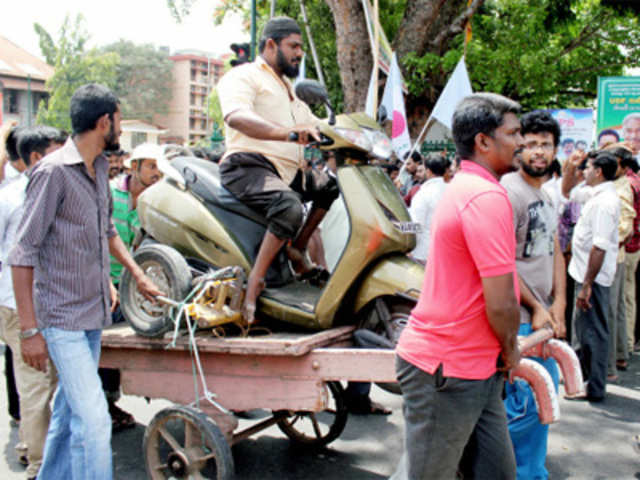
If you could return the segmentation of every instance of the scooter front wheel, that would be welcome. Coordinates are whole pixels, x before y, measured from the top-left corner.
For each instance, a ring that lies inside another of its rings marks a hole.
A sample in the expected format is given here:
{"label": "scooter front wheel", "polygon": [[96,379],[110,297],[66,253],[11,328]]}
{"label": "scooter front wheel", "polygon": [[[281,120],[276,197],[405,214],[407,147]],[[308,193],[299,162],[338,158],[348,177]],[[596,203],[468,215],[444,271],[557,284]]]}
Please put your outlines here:
{"label": "scooter front wheel", "polygon": [[[185,259],[178,251],[168,246],[160,244],[151,244],[140,248],[135,254],[134,259],[144,272],[167,297],[178,302],[183,300],[189,292],[191,287],[191,272]],[[120,283],[120,293],[122,314],[137,334],[147,337],[159,337],[174,327],[173,320],[169,306],[157,302],[153,303],[146,299],[138,290],[135,281],[129,271],[125,271]]]}

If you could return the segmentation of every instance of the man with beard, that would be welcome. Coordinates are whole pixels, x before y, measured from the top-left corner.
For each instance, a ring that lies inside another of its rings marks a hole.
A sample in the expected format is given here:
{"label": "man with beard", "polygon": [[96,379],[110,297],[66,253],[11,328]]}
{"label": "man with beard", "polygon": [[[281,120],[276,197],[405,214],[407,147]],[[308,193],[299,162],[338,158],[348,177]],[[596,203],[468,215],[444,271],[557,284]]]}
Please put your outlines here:
{"label": "man with beard", "polygon": [[[320,138],[316,125],[319,121],[311,112],[308,106],[296,97],[290,78],[296,77],[303,53],[301,31],[296,22],[289,17],[274,17],[265,25],[259,45],[260,56],[253,62],[233,68],[222,78],[217,86],[222,110],[227,127],[226,144],[227,150],[220,164],[221,182],[235,197],[267,219],[268,227],[248,279],[243,311],[245,319],[250,323],[254,321],[256,301],[265,284],[264,278],[270,264],[285,243],[294,240],[288,251],[296,271],[301,274],[311,269],[306,260],[305,251],[309,238],[339,193],[335,180],[315,170],[304,171],[304,145]],[[314,202],[303,227],[303,202]],[[296,134],[297,140],[291,140],[290,134]]]}
{"label": "man with beard", "polygon": [[[546,176],[555,157],[561,133],[557,121],[547,112],[538,110],[526,114],[520,119],[524,144],[520,157],[521,170],[503,176],[501,182],[507,191],[513,210],[516,244],[516,263],[520,285],[521,297],[519,335],[527,335],[540,328],[552,328],[560,339],[565,335],[566,282],[564,260],[557,236],[557,218],[552,200],[542,188]],[[527,383],[518,380],[505,386],[506,397],[504,401],[517,463],[518,480],[545,479],[549,476],[545,466],[548,432],[548,425],[540,424],[533,391]],[[554,359],[533,358],[547,369],[557,389],[558,373]]]}
{"label": "man with beard", "polygon": [[519,292],[515,261],[516,245],[513,224],[513,214],[507,193],[498,181],[502,175],[515,169],[515,154],[523,147],[518,116],[520,105],[498,94],[476,93],[459,102],[453,115],[452,131],[458,155],[462,158],[461,169],[447,187],[434,213],[429,258],[419,299],[398,342],[396,368],[402,392],[405,423],[405,454],[392,480],[439,479],[454,479],[459,465],[464,478],[493,479],[515,479],[516,467],[502,399],[504,374],[498,370],[507,370],[518,366],[520,355],[517,340],[519,321]]}
{"label": "man with beard", "polygon": [[120,116],[118,101],[112,92],[104,86],[89,83],[77,89],[71,98],[70,111],[73,134],[63,147],[42,159],[31,174],[27,188],[23,215],[8,263],[12,268],[13,283],[21,329],[21,348],[24,361],[33,368],[46,372],[50,358],[59,375],[39,479],[112,479],[111,422],[97,371],[99,362],[101,329],[111,324],[110,309],[115,307],[116,295],[109,278],[109,251],[130,271],[141,293],[151,301],[161,293],[130,256],[111,221],[112,201],[108,184],[108,161],[101,152],[119,148]]}
{"label": "man with beard", "polygon": [[107,151],[105,153],[109,163],[109,167],[108,176],[110,181],[114,179],[120,175],[123,171],[123,154],[122,150],[118,149],[119,150]]}

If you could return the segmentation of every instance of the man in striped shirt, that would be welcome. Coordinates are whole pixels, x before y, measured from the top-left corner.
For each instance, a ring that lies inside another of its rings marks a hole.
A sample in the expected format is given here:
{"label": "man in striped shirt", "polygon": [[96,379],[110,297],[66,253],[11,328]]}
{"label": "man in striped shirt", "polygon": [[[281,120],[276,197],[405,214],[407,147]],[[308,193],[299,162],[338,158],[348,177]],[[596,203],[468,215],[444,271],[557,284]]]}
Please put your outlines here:
{"label": "man in striped shirt", "polygon": [[151,301],[161,293],[132,258],[111,222],[112,200],[108,184],[108,162],[102,151],[119,148],[120,116],[118,100],[110,90],[101,85],[89,84],[78,88],[71,98],[70,111],[73,135],[62,148],[45,157],[32,172],[27,188],[23,215],[15,245],[9,256],[18,313],[20,319],[22,357],[32,367],[45,372],[50,357],[58,373],[58,384],[39,477],[45,479],[110,480],[113,474],[111,451],[111,422],[97,372],[102,328],[111,324],[110,310],[117,299],[109,278],[109,251],[132,273],[141,293]]}
{"label": "man in striped shirt", "polygon": [[[165,161],[161,147],[157,145],[145,143],[138,146],[133,152],[132,156],[125,160],[124,166],[132,173],[112,179],[110,183],[111,194],[113,199],[113,209],[112,220],[119,236],[129,251],[133,248],[135,239],[140,226],[137,210],[137,200],[141,193],[160,179],[162,174],[158,167],[158,162]],[[116,405],[120,395],[120,371],[116,369],[99,368],[99,373],[108,403],[109,412],[112,419],[112,429],[114,433],[126,428],[135,427],[135,421],[132,415]],[[110,261],[110,274],[113,285],[117,288],[123,271],[123,265],[111,254]],[[112,315],[113,323],[122,322],[124,318],[118,305]]]}

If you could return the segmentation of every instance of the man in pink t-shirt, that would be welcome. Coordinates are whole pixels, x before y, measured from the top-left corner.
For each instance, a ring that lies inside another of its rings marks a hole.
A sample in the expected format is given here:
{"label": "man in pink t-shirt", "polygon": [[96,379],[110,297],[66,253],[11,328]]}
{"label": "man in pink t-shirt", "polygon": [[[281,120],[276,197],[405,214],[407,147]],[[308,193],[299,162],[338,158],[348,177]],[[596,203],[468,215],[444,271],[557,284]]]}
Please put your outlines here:
{"label": "man in pink t-shirt", "polygon": [[405,455],[392,479],[453,479],[458,469],[468,478],[513,479],[516,475],[516,467],[502,400],[503,376],[501,372],[516,367],[519,361],[517,336],[520,320],[515,255],[516,248],[512,209],[506,192],[498,181],[501,175],[515,169],[515,155],[523,146],[518,117],[519,104],[497,94],[479,93],[465,98],[454,111],[452,131],[458,154],[462,159],[461,168],[447,188],[434,214],[430,251],[420,298],[397,345],[397,373],[403,394],[406,429]]}

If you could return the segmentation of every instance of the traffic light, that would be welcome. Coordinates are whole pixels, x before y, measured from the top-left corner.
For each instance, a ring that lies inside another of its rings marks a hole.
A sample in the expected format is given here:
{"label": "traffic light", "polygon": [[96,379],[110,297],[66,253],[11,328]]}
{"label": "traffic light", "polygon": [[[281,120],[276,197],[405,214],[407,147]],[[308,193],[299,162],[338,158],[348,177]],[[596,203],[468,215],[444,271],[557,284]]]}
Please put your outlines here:
{"label": "traffic light", "polygon": [[236,54],[236,58],[231,60],[230,64],[234,67],[250,61],[250,47],[249,43],[242,43],[238,44],[234,43],[230,47],[232,51]]}

